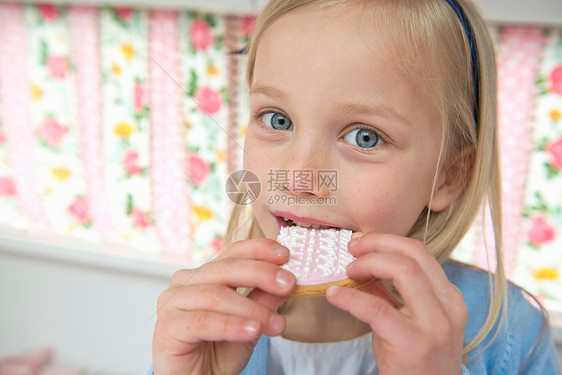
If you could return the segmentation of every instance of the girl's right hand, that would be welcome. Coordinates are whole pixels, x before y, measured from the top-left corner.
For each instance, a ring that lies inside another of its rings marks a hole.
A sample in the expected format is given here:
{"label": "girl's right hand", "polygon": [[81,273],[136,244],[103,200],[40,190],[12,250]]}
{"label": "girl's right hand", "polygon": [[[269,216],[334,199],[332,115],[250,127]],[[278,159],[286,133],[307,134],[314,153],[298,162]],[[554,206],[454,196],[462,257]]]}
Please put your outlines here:
{"label": "girl's right hand", "polygon": [[[196,269],[177,271],[173,277],[168,288],[159,296],[157,319],[153,339],[153,366],[155,375],[196,374],[237,374],[245,368],[261,334],[273,336],[281,334],[285,326],[284,318],[276,313],[277,308],[285,301],[293,290],[296,282],[293,274],[279,267],[288,260],[289,250],[270,239],[258,239],[236,242],[222,253],[218,258]],[[254,288],[247,298],[236,291],[237,286]]]}

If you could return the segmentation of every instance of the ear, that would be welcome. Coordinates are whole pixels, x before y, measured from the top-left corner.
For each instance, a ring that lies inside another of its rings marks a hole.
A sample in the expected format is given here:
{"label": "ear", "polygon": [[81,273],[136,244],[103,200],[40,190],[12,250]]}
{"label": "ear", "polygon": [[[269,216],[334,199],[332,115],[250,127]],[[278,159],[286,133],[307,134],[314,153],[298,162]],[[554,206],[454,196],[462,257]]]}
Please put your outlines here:
{"label": "ear", "polygon": [[438,178],[434,195],[430,207],[431,211],[438,212],[444,210],[455,200],[461,195],[471,177],[475,151],[473,147],[466,146],[461,152],[450,164],[440,172]]}

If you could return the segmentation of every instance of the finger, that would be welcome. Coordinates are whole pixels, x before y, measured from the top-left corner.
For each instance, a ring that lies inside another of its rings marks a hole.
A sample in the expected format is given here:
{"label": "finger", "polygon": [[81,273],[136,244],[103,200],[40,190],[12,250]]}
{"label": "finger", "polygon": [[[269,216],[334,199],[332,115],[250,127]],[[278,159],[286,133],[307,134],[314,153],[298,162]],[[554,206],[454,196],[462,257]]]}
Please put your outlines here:
{"label": "finger", "polygon": [[259,289],[254,289],[249,293],[248,298],[272,311],[277,311],[278,309],[288,298],[287,296],[277,296],[263,291]]}
{"label": "finger", "polygon": [[283,333],[286,326],[285,318],[278,314],[277,312],[279,308],[282,304],[288,300],[288,296],[276,296],[265,292],[259,289],[254,289],[248,296],[248,298],[265,307],[273,312],[268,323],[269,324],[268,329],[264,334],[271,336],[277,336]]}
{"label": "finger", "polygon": [[445,308],[449,306],[457,306],[451,302],[452,300],[464,306],[464,298],[460,290],[453,285],[449,280],[442,267],[428,250],[422,242],[412,239],[393,235],[370,232],[371,233],[363,234],[349,248],[351,253],[358,257],[369,252],[392,253],[414,258],[428,276],[437,296]]}
{"label": "finger", "polygon": [[173,282],[172,287],[179,287],[189,285],[218,284],[229,286],[233,288],[243,287],[254,288],[258,288],[270,293],[278,295],[288,295],[294,289],[296,281],[294,275],[290,272],[281,268],[277,265],[262,261],[233,258],[226,258],[208,263],[198,269],[178,274]]}
{"label": "finger", "polygon": [[261,336],[263,328],[259,321],[229,314],[225,314],[211,311],[184,311],[177,312],[164,321],[161,321],[158,329],[162,337],[173,337],[181,342],[189,344],[194,344],[204,341],[224,341],[239,342],[252,341],[257,339]]}
{"label": "finger", "polygon": [[[255,260],[269,262],[275,264],[283,264],[288,260],[290,253],[289,249],[282,245],[272,240],[265,238],[260,239],[243,241],[238,241],[234,243],[227,249],[217,259],[212,261],[207,264],[229,257],[250,259]],[[185,279],[191,277],[193,273],[197,272],[198,268],[194,269],[183,269],[176,272],[173,276],[170,283],[170,288],[184,283]]]}
{"label": "finger", "polygon": [[417,318],[427,322],[443,316],[441,301],[437,297],[429,279],[419,264],[413,258],[391,253],[369,253],[362,256],[350,264],[347,268],[348,275],[352,278],[359,280],[363,280],[367,278],[373,277],[392,281],[398,291],[403,298],[405,304]]}
{"label": "finger", "polygon": [[261,239],[256,239],[240,241],[235,242],[221,254],[220,258],[230,257],[241,258],[265,261],[276,264],[283,264],[288,260],[290,253],[289,249],[275,241],[267,238],[259,238]]}
{"label": "finger", "polygon": [[396,295],[392,293],[382,280],[376,278],[373,282],[367,283],[357,289],[366,293],[374,295],[386,300],[395,308],[402,306],[404,304],[396,296]]}
{"label": "finger", "polygon": [[264,330],[264,333],[271,336],[279,335],[284,328],[284,319],[269,308],[238,293],[233,289],[218,285],[195,285],[197,286],[185,287],[178,292],[174,290],[169,290],[164,293],[175,294],[173,301],[173,307],[178,310],[185,311],[212,311],[225,314],[238,315],[238,316],[259,321]]}
{"label": "finger", "polygon": [[373,333],[384,340],[391,340],[399,335],[407,335],[412,329],[411,323],[389,303],[384,299],[352,288],[340,287],[330,287],[327,292],[327,300],[333,305],[338,308],[348,312],[360,320],[370,325]]}
{"label": "finger", "polygon": [[[289,249],[274,241],[266,238],[259,239],[244,241],[237,241],[220,255],[220,257],[204,265],[211,264],[230,257],[250,259],[267,262],[280,265],[288,261],[290,253]],[[169,287],[171,288],[186,284],[200,272],[201,267],[193,269],[183,269],[176,272],[171,279]]]}

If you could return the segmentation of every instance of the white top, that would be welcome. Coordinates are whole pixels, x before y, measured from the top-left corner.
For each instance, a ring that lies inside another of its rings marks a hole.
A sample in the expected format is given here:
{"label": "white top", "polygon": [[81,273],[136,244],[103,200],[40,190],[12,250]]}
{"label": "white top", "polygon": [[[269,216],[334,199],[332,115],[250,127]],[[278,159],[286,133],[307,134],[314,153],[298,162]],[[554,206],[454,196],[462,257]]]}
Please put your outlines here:
{"label": "white top", "polygon": [[319,375],[340,375],[345,374],[370,375],[377,374],[372,349],[372,334],[368,333],[352,340],[329,343],[309,343],[297,342],[278,337],[272,337],[270,342],[269,363],[268,375],[274,375],[308,375],[312,374]]}

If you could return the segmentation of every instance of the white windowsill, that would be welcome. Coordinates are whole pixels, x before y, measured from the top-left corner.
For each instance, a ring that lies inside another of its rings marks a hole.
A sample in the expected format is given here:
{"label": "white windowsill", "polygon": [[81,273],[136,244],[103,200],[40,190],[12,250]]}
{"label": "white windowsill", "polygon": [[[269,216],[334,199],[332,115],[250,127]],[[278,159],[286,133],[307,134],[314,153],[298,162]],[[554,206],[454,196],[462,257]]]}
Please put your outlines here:
{"label": "white windowsill", "polygon": [[169,279],[177,269],[181,269],[181,265],[154,258],[154,259],[145,256],[126,246],[109,243],[100,244],[61,235],[29,233],[0,225],[0,254],[4,253],[23,257],[38,258],[46,260],[77,265],[92,268],[101,268],[159,278]]}

